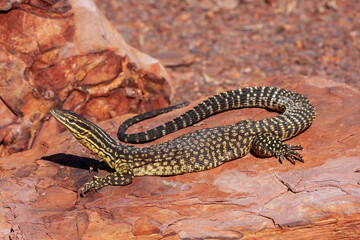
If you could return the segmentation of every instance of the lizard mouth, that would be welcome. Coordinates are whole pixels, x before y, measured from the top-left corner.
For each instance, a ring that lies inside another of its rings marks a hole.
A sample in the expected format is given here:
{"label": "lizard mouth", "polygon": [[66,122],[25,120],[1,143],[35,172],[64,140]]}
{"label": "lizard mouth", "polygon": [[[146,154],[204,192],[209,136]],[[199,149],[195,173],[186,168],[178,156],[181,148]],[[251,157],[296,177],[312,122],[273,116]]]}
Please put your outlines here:
{"label": "lizard mouth", "polygon": [[71,111],[63,109],[57,108],[52,108],[51,107],[50,112],[55,118],[56,119],[62,124],[66,126],[67,126],[74,120],[72,116]]}
{"label": "lizard mouth", "polygon": [[61,119],[60,109],[56,108],[50,108],[50,112],[58,121],[62,122]]}

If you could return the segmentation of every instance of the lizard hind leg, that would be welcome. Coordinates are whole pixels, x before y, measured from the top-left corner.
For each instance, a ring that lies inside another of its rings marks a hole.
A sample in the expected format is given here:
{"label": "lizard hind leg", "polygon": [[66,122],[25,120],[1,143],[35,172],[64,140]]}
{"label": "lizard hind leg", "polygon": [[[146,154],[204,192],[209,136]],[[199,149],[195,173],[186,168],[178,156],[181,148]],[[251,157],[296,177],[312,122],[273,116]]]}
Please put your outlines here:
{"label": "lizard hind leg", "polygon": [[91,181],[85,184],[83,188],[81,190],[81,194],[79,194],[83,197],[85,192],[86,192],[92,188],[96,189],[95,190],[95,191],[103,187],[110,185],[119,186],[123,186],[127,185],[131,183],[134,177],[133,171],[130,169],[124,169],[123,171],[119,172],[115,172],[111,173],[106,176],[101,178],[96,176],[94,176],[94,180]]}
{"label": "lizard hind leg", "polygon": [[285,159],[289,160],[294,165],[296,160],[301,162],[305,162],[299,153],[293,150],[301,150],[303,149],[301,145],[289,145],[282,142],[278,139],[273,137],[270,133],[261,133],[256,136],[254,140],[252,145],[252,149],[256,154],[260,156],[269,157],[274,156],[279,159],[281,164]]}

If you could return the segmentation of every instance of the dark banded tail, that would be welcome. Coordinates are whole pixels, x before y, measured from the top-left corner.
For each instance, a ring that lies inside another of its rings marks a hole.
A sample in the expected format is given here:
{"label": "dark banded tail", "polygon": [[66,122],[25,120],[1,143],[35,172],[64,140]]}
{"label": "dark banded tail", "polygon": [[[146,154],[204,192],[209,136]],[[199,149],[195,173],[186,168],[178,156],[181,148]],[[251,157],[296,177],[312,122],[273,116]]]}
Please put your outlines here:
{"label": "dark banded tail", "polygon": [[[148,138],[144,135],[145,133],[146,132],[142,132],[133,134],[126,134],[127,129],[133,125],[144,120],[155,117],[161,114],[169,112],[173,110],[181,108],[189,105],[189,102],[185,102],[179,104],[159,109],[141,114],[140,114],[128,119],[121,124],[118,130],[117,136],[120,141],[134,143],[139,143],[149,141],[156,139],[157,138],[146,140]],[[148,134],[152,135],[152,132]]]}
{"label": "dark banded tail", "polygon": [[228,110],[249,107],[262,107],[279,111],[284,111],[283,99],[289,97],[304,97],[300,95],[287,90],[270,87],[249,87],[240,89],[226,91],[210,97],[184,113],[178,117],[152,129],[142,132],[130,134],[125,133],[128,128],[132,125],[143,120],[156,116],[162,113],[168,112],[174,109],[182,107],[181,104],[169,107],[138,115],[125,121],[119,128],[117,135],[120,141],[132,143],[142,143],[154,140],[183,128],[190,126],[214,114]]}

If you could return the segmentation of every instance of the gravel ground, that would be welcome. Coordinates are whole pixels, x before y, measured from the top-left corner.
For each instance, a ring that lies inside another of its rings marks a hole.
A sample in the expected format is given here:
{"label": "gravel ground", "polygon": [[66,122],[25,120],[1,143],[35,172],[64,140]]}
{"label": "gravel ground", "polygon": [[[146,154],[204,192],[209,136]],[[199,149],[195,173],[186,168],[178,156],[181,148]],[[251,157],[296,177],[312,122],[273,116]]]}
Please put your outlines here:
{"label": "gravel ground", "polygon": [[120,1],[110,0],[96,0],[97,5],[118,30],[129,44],[142,51],[161,60],[172,76],[177,93],[174,102],[189,101],[227,89],[241,87],[241,82],[245,80],[287,75],[297,75],[316,76],[346,83],[354,87],[360,88],[360,2],[356,0],[324,0],[320,1],[292,0],[277,1],[273,0],[256,1],[244,0],[188,0],[184,1],[148,0],[124,0]]}

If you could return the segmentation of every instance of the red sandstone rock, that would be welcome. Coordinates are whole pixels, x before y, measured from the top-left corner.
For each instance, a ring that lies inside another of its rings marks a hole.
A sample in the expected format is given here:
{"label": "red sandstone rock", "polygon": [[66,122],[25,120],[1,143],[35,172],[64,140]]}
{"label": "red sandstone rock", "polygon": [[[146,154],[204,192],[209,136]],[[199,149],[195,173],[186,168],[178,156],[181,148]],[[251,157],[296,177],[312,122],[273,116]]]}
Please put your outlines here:
{"label": "red sandstone rock", "polygon": [[173,90],[167,73],[163,66],[156,60],[129,46],[115,29],[99,11],[91,0],[77,1],[0,1],[0,9],[5,11],[0,16],[0,100],[0,111],[2,118],[0,125],[0,157],[31,147],[43,123],[49,116],[49,107],[61,107],[71,109],[88,116],[94,116],[99,120],[107,119],[130,112],[142,112],[168,105],[173,95]]}
{"label": "red sandstone rock", "polygon": [[145,218],[138,219],[134,224],[133,232],[134,236],[138,236],[155,234],[160,233],[160,228],[154,225],[157,225],[157,221],[152,219],[147,218],[149,217],[143,217]]}
{"label": "red sandstone rock", "polygon": [[[124,187],[105,187],[97,193],[91,191],[83,198],[78,198],[76,191],[96,173],[88,173],[88,166],[96,158],[68,132],[52,135],[61,126],[52,118],[45,123],[33,149],[0,159],[0,197],[1,205],[0,218],[4,223],[0,225],[0,236],[13,239],[136,239],[203,239],[207,238],[220,239],[310,239],[316,236],[320,239],[355,239],[360,237],[359,227],[360,223],[360,149],[359,145],[360,91],[343,84],[316,78],[285,77],[266,81],[253,80],[243,84],[244,86],[265,85],[286,88],[306,95],[315,106],[317,111],[316,120],[307,131],[288,141],[291,144],[301,144],[304,148],[301,153],[306,162],[293,165],[288,162],[281,164],[274,158],[258,158],[250,154],[243,158],[232,161],[212,170],[169,177],[136,177],[132,184]],[[201,124],[181,130],[156,141],[161,142],[200,128],[235,123],[243,119],[260,119],[277,114],[257,109],[244,109],[222,113],[207,119]],[[180,109],[134,126],[133,131],[151,127],[170,119],[187,109]],[[116,138],[116,126],[130,116],[126,115],[99,124],[103,129]],[[105,176],[107,172],[102,170],[96,175]]]}

